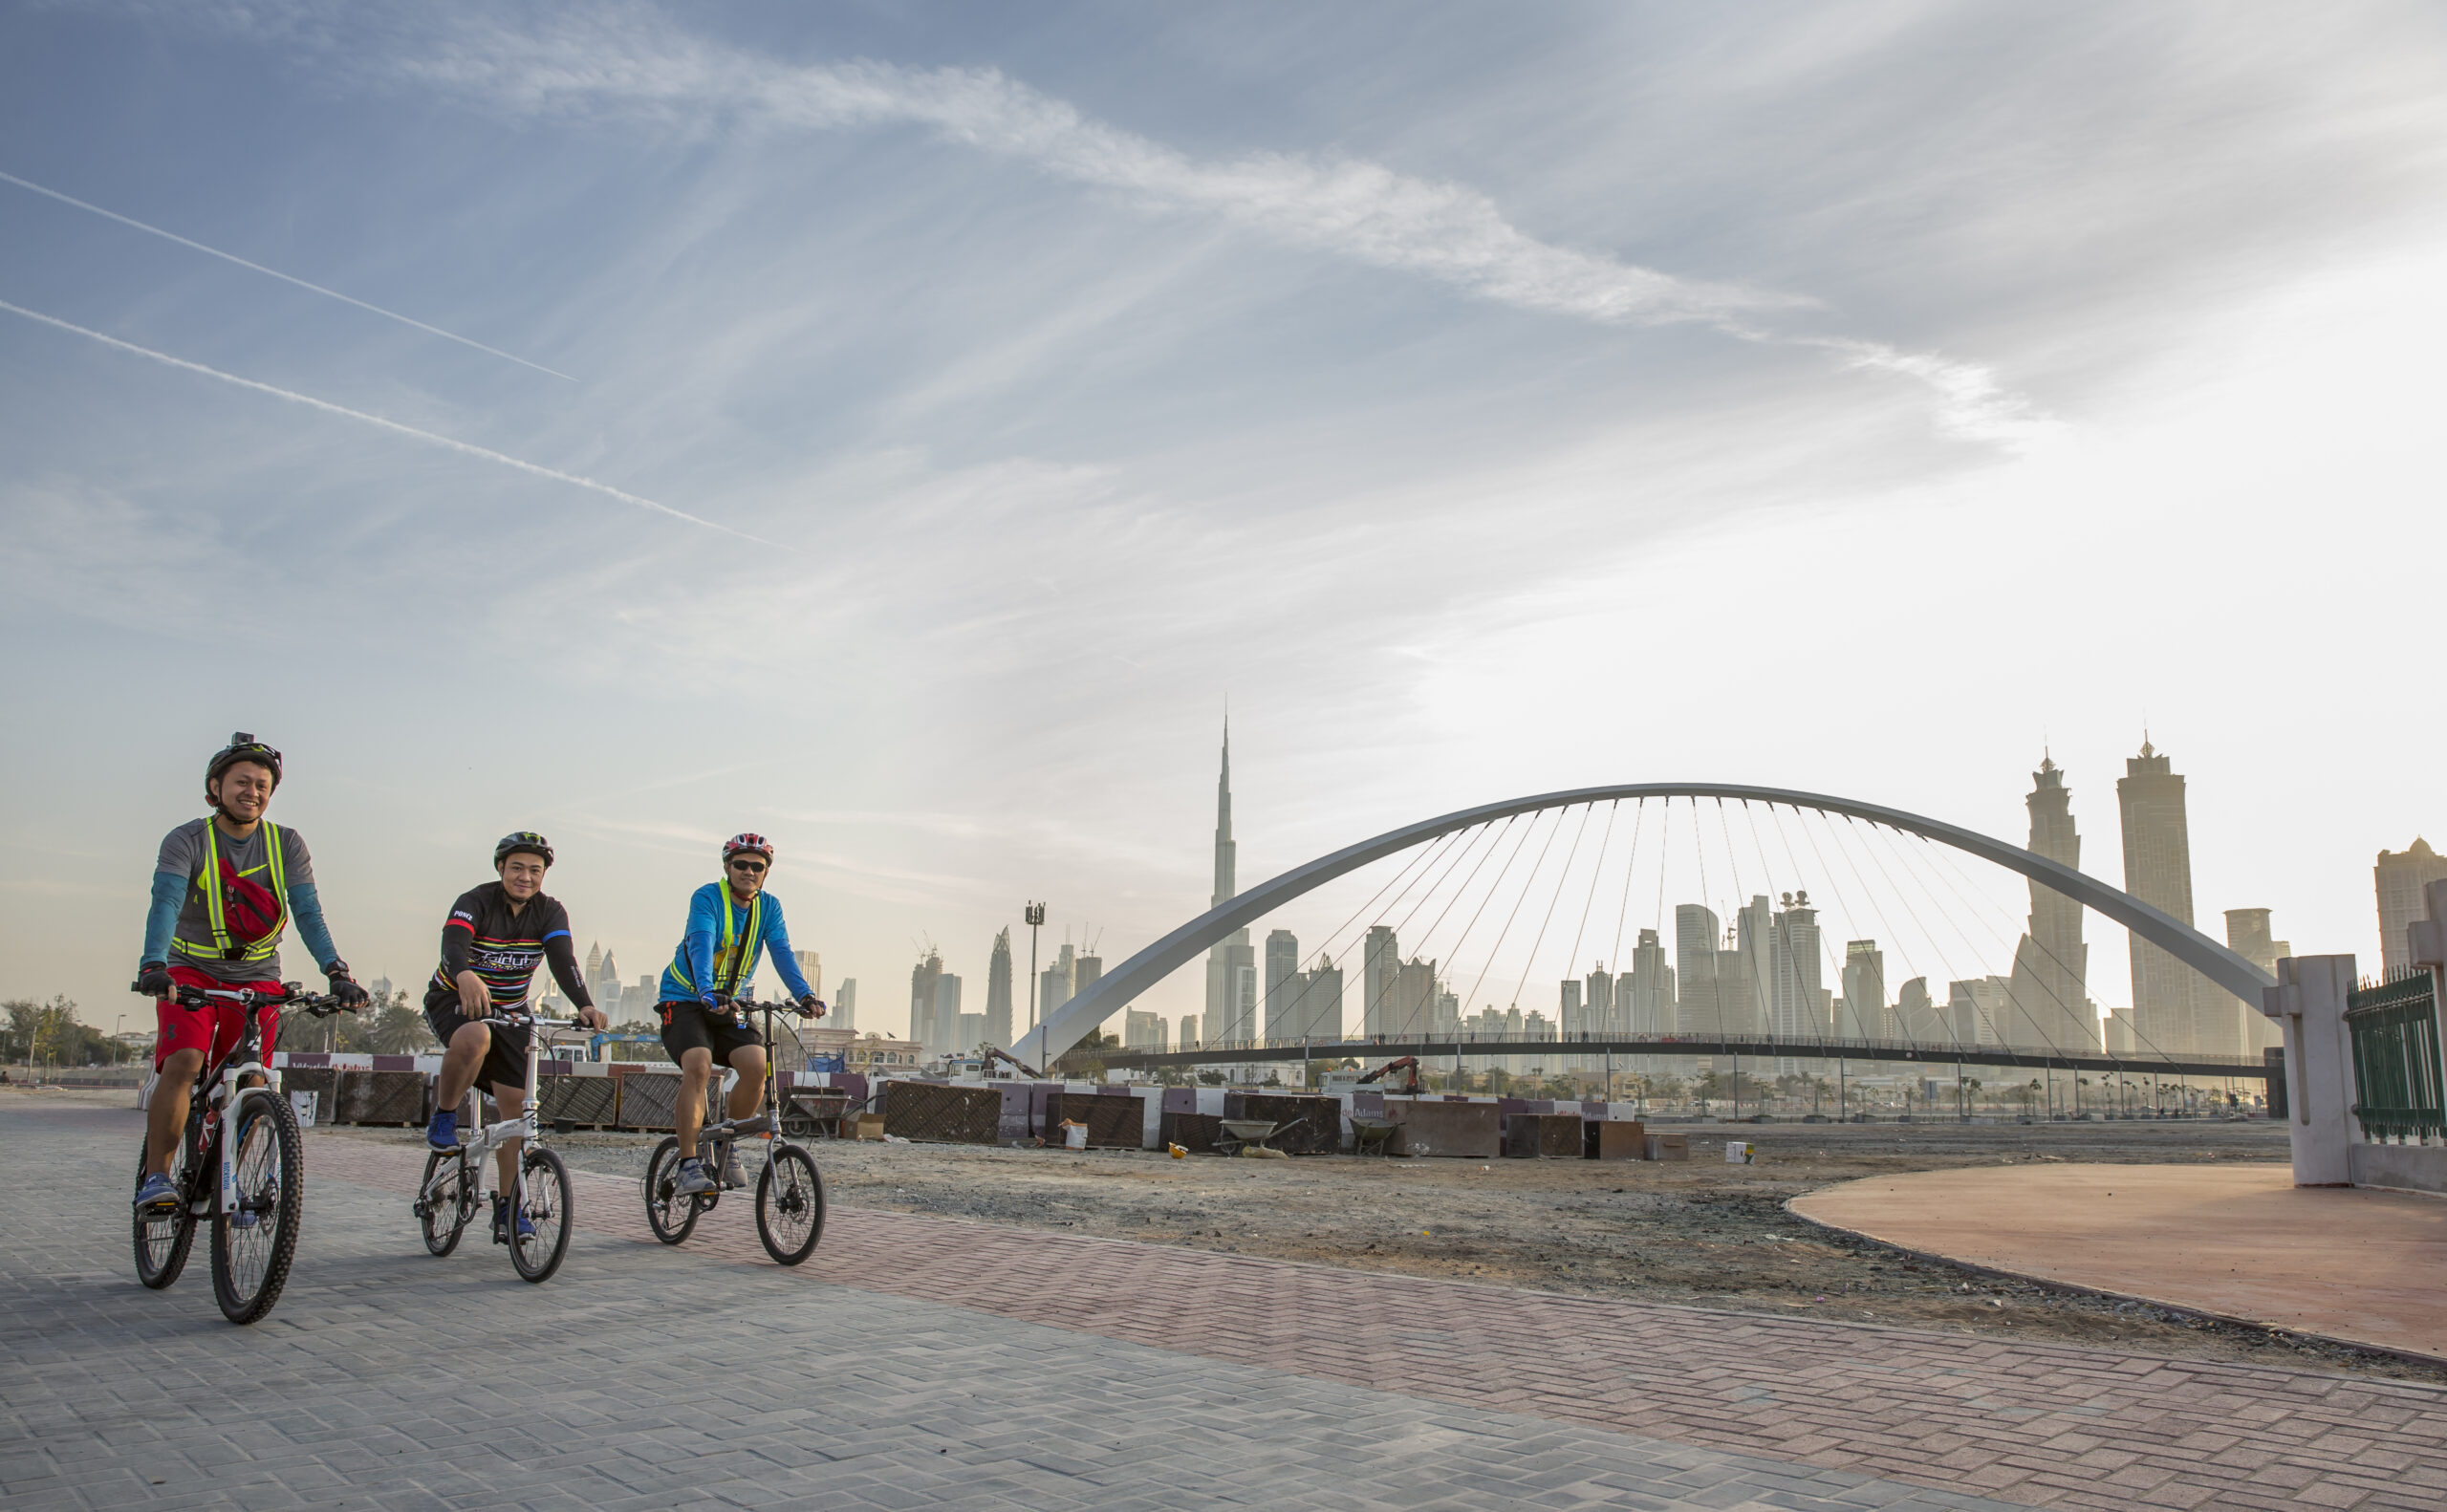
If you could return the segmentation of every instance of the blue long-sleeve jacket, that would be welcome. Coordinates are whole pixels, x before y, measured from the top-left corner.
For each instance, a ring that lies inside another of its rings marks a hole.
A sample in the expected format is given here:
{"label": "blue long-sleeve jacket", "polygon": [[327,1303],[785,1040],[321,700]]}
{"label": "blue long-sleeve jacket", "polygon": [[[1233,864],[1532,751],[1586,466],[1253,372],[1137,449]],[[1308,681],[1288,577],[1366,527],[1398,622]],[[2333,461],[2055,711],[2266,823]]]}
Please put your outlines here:
{"label": "blue long-sleeve jacket", "polygon": [[750,983],[763,955],[769,951],[785,984],[794,996],[813,995],[791,952],[779,898],[763,892],[747,906],[739,905],[725,881],[701,886],[692,896],[683,937],[659,984],[659,1001],[710,1003],[717,992],[735,996]]}

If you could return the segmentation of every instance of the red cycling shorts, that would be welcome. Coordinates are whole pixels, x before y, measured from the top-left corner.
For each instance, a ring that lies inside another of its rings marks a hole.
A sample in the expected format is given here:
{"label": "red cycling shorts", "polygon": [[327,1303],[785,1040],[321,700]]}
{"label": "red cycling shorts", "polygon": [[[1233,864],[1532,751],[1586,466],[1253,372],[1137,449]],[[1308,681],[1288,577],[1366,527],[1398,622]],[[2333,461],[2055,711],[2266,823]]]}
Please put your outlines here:
{"label": "red cycling shorts", "polygon": [[[169,999],[157,1002],[158,1029],[154,1062],[157,1071],[172,1054],[185,1048],[204,1051],[208,1068],[235,1048],[243,1034],[245,1007],[233,999],[216,997],[206,1007],[188,1007]],[[248,989],[277,994],[283,990],[280,983],[267,981],[233,983],[221,982],[194,968],[172,964],[166,970],[177,986],[222,991]],[[254,1010],[262,1026],[262,1060],[269,1067],[277,1033],[279,1004],[260,1004]]]}

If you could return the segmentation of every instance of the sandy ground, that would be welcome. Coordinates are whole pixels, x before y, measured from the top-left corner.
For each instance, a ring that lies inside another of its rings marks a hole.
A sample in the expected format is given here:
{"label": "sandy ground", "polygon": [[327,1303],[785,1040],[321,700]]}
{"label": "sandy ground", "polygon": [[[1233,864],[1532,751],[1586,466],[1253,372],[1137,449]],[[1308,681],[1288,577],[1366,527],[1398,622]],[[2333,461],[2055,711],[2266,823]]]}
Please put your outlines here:
{"label": "sandy ground", "polygon": [[[2285,1160],[2285,1128],[2263,1121],[2032,1125],[1692,1125],[1690,1163],[1383,1160],[1338,1156],[1254,1160],[938,1145],[824,1142],[815,1149],[835,1203],[1564,1292],[2107,1347],[2154,1354],[2328,1369],[2447,1384],[2447,1370],[2193,1316],[2177,1308],[2115,1301],[1908,1260],[1887,1247],[1827,1231],[1785,1211],[1788,1199],[1847,1180],[1903,1172],[2063,1161],[2141,1164]],[[552,1139],[574,1168],[641,1175],[653,1136],[578,1133]],[[1759,1148],[1754,1165],[1724,1164],[1724,1140],[1747,1139]],[[336,1130],[371,1140],[415,1141],[410,1130]],[[127,1099],[119,1092],[30,1094]]]}

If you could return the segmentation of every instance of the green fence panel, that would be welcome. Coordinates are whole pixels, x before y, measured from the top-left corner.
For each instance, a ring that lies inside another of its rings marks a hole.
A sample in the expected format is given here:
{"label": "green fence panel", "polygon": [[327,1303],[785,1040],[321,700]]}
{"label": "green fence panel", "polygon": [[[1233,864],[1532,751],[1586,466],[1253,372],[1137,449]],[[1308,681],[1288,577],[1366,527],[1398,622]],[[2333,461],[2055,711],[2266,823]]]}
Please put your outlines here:
{"label": "green fence panel", "polygon": [[2346,1017],[2351,1039],[2357,1094],[2353,1111],[2367,1139],[2377,1141],[2447,1138],[2447,1078],[2443,1078],[2434,978],[2426,968],[2381,983],[2368,984],[2350,993]]}

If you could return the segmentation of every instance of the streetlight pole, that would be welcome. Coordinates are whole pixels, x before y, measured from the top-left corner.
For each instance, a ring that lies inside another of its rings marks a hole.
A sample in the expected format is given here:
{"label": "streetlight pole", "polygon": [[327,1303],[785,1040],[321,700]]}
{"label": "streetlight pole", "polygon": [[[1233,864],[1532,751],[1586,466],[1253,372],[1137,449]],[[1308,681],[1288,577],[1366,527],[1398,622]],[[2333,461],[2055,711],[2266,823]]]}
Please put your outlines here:
{"label": "streetlight pole", "polygon": [[[1039,1009],[1038,943],[1038,931],[1046,918],[1046,905],[1040,902],[1029,901],[1024,904],[1024,919],[1030,928],[1030,1002],[1029,1024],[1032,1032],[1037,1026]],[[1039,1056],[1040,1061],[1047,1060],[1040,1046]]]}

